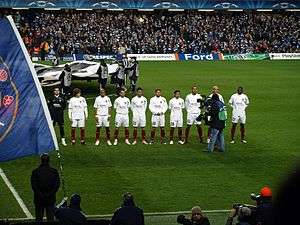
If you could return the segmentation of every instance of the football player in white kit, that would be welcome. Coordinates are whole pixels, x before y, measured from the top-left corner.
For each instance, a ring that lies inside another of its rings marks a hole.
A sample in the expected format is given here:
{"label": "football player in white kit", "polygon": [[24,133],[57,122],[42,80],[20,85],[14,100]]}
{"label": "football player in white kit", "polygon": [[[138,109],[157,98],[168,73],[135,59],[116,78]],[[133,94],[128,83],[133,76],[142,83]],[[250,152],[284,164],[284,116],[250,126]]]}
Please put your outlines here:
{"label": "football player in white kit", "polygon": [[198,121],[196,120],[199,115],[200,115],[201,111],[200,107],[202,98],[200,94],[198,93],[197,86],[193,85],[195,86],[192,86],[192,93],[186,96],[185,103],[186,108],[187,112],[187,126],[185,132],[185,143],[187,143],[188,142],[189,132],[192,125],[195,124],[197,127],[198,134],[200,141],[200,143],[203,143],[203,139],[202,134],[203,134],[201,125],[201,121]]}
{"label": "football player in white kit", "polygon": [[178,129],[178,143],[180,144],[184,144],[184,142],[182,139],[182,134],[183,120],[183,116],[182,109],[186,108],[185,107],[185,104],[183,99],[180,96],[180,92],[179,90],[175,90],[174,92],[174,96],[169,102],[169,108],[171,112],[170,119],[170,144],[174,144],[174,133],[176,126]]}
{"label": "football player in white kit", "polygon": [[144,144],[148,144],[146,140],[146,134],[145,130],[146,122],[146,114],[147,104],[147,100],[143,95],[143,89],[139,87],[138,89],[137,87],[137,95],[131,99],[131,109],[133,113],[133,116],[132,121],[134,129],[133,134],[133,145],[137,144],[137,139],[138,127],[142,128],[141,129],[142,137],[142,143]]}
{"label": "football player in white kit", "polygon": [[241,142],[244,143],[248,143],[245,139],[245,133],[246,113],[246,109],[249,104],[249,100],[246,94],[243,93],[243,87],[238,87],[237,92],[230,97],[229,104],[233,109],[232,114],[232,119],[231,138],[231,142],[229,143],[235,143],[234,137],[235,135],[236,128],[238,123],[240,123]]}
{"label": "football player in white kit", "polygon": [[98,146],[100,142],[100,129],[101,127],[105,127],[106,133],[106,140],[108,145],[112,145],[110,141],[110,129],[109,129],[111,113],[112,104],[110,99],[107,95],[106,97],[106,93],[105,89],[100,88],[100,95],[95,99],[94,106],[95,111],[96,129],[96,138],[95,145]]}
{"label": "football player in white kit", "polygon": [[[217,86],[213,86],[212,88],[211,95],[210,93],[209,98],[212,98],[213,94],[217,94],[219,98],[220,101],[225,104],[224,98],[223,97],[219,92],[219,87]],[[211,142],[210,141],[210,130],[211,130],[209,126],[208,130],[207,139],[207,143]]]}
{"label": "football player in white kit", "polygon": [[85,121],[87,120],[88,116],[87,104],[85,99],[81,95],[81,91],[78,87],[73,90],[73,97],[70,99],[68,109],[68,114],[69,118],[72,123],[71,127],[71,143],[75,145],[76,139],[76,128],[79,127],[80,129],[80,140],[81,144],[85,144]]}
{"label": "football player in white kit", "polygon": [[158,127],[160,127],[161,135],[161,142],[162,144],[166,144],[165,139],[165,129],[164,131],[165,123],[165,115],[164,115],[168,108],[168,106],[167,102],[165,98],[161,96],[161,89],[156,89],[155,92],[155,96],[150,99],[149,108],[152,114],[151,122],[152,126],[151,133],[151,139],[150,144],[153,144],[154,142],[155,134],[157,126]]}
{"label": "football player in white kit", "polygon": [[121,89],[119,93],[119,97],[114,101],[114,109],[116,109],[115,123],[115,127],[114,138],[115,138],[114,143],[115,147],[118,143],[119,127],[123,127],[122,126],[125,128],[125,143],[128,145],[132,144],[129,141],[129,114],[130,102],[129,98],[125,97],[126,92],[125,91],[124,89]]}

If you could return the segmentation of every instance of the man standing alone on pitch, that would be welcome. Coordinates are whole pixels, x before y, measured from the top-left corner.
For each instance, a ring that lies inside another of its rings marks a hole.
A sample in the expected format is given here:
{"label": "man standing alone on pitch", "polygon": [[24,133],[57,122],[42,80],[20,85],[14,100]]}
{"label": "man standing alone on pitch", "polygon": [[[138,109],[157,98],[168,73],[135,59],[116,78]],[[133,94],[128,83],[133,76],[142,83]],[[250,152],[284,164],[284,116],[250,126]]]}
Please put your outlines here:
{"label": "man standing alone on pitch", "polygon": [[150,99],[150,101],[149,108],[152,114],[151,122],[152,126],[151,135],[151,139],[150,144],[153,144],[154,142],[155,134],[157,126],[158,127],[160,127],[161,135],[161,142],[162,144],[166,144],[165,139],[165,129],[164,131],[165,123],[165,115],[164,115],[168,108],[168,106],[167,102],[165,98],[161,96],[161,89],[156,89],[155,92],[155,96]]}
{"label": "man standing alone on pitch", "polygon": [[71,143],[75,145],[76,139],[76,128],[79,127],[80,129],[80,140],[81,144],[85,144],[85,123],[88,117],[88,113],[86,100],[81,95],[81,91],[78,87],[73,90],[73,96],[70,100],[68,110],[69,118],[72,123],[71,127]]}
{"label": "man standing alone on pitch", "polygon": [[142,143],[144,144],[148,144],[146,140],[146,134],[145,130],[146,122],[146,114],[147,104],[147,100],[143,95],[143,89],[139,87],[138,89],[137,87],[137,94],[131,101],[131,109],[133,113],[133,125],[134,129],[133,134],[133,145],[137,144],[137,137],[138,127],[142,128],[141,129],[142,135]]}
{"label": "man standing alone on pitch", "polygon": [[203,139],[202,135],[203,135],[201,124],[201,121],[197,121],[197,119],[201,112],[200,105],[201,107],[201,102],[202,98],[200,94],[198,94],[197,86],[193,86],[192,89],[192,93],[191,93],[188,95],[187,96],[185,102],[187,113],[187,126],[185,132],[185,143],[187,143],[191,126],[194,124],[196,124],[199,137],[200,141],[200,143],[203,143]]}
{"label": "man standing alone on pitch", "polygon": [[124,91],[126,90],[122,89],[121,90],[119,93],[119,97],[115,100],[114,104],[114,108],[116,109],[115,123],[115,127],[114,138],[115,138],[114,142],[114,146],[118,145],[119,127],[123,126],[125,130],[125,142],[127,145],[131,145],[131,143],[129,141],[129,114],[130,102],[129,98],[125,97],[126,92]]}
{"label": "man standing alone on pitch", "polygon": [[241,141],[243,143],[248,143],[245,139],[245,134],[246,114],[246,108],[247,108],[249,104],[249,100],[246,94],[243,93],[243,87],[238,87],[237,92],[230,97],[229,104],[233,109],[232,114],[232,120],[231,137],[231,141],[230,143],[234,144],[235,142],[234,138],[236,129],[238,123],[240,123]]}
{"label": "man standing alone on pitch", "polygon": [[106,92],[104,89],[100,89],[100,96],[98,96],[95,100],[94,107],[95,111],[96,129],[96,138],[95,145],[98,146],[100,142],[100,128],[105,126],[106,134],[107,145],[112,145],[110,141],[110,130],[109,128],[111,113],[112,104],[110,99],[107,95],[106,97]]}
{"label": "man standing alone on pitch", "polygon": [[[218,86],[213,86],[212,89],[210,96],[209,94],[209,99],[211,99],[213,95],[213,94],[217,94],[219,98],[219,100],[223,103],[225,103],[223,96],[219,93],[219,89]],[[211,130],[209,126],[207,136],[207,143],[211,142],[210,141],[210,132]]]}
{"label": "man standing alone on pitch", "polygon": [[55,126],[57,122],[60,130],[61,141],[62,145],[67,146],[65,139],[64,124],[64,111],[66,107],[66,101],[64,96],[62,95],[60,95],[60,91],[59,88],[55,88],[53,92],[53,96],[51,96],[48,100],[48,106],[53,123],[53,126]]}
{"label": "man standing alone on pitch", "polygon": [[227,118],[227,114],[224,103],[223,102],[219,100],[219,96],[217,94],[213,94],[211,100],[211,106],[209,111],[208,114],[211,118],[210,121],[211,139],[209,143],[208,144],[208,150],[209,152],[213,152],[215,145],[216,144],[217,144],[221,152],[225,151],[225,147],[224,136],[223,131],[225,127],[225,123]]}
{"label": "man standing alone on pitch", "polygon": [[44,210],[46,213],[47,221],[54,221],[54,213],[53,211],[55,206],[56,198],[56,192],[58,191],[60,184],[60,180],[58,171],[49,165],[50,158],[48,154],[42,154],[41,159],[41,165],[37,169],[33,170],[31,177],[31,184],[34,195],[35,213],[37,222],[43,222]]}
{"label": "man standing alone on pitch", "polygon": [[180,99],[180,92],[181,91],[177,90],[175,91],[174,92],[174,96],[169,102],[169,108],[171,112],[170,119],[170,144],[174,144],[174,139],[173,141],[174,136],[174,132],[176,127],[178,128],[178,143],[180,144],[184,144],[184,142],[182,139],[182,134],[183,120],[183,116],[182,109],[184,109],[185,108],[184,101],[181,97]]}

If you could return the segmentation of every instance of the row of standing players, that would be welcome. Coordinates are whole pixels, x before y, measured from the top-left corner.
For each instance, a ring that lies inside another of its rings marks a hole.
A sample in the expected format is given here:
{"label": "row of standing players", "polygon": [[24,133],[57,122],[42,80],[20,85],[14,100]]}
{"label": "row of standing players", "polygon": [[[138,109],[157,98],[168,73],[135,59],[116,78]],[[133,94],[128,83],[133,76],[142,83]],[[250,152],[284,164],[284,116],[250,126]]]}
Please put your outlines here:
{"label": "row of standing players", "polygon": [[[125,96],[126,92],[123,88],[119,93],[119,97],[115,100],[113,106],[104,89],[100,89],[100,94],[94,102],[96,130],[96,138],[95,145],[99,145],[100,141],[100,128],[104,126],[106,133],[106,141],[108,145],[112,145],[110,134],[110,125],[112,106],[116,110],[115,123],[114,140],[113,145],[118,145],[119,128],[124,126],[125,132],[125,143],[129,145],[137,145],[138,128],[141,128],[142,144],[154,144],[156,129],[160,127],[160,140],[162,144],[166,144],[165,131],[165,114],[169,108],[171,112],[170,119],[170,144],[174,144],[174,132],[176,127],[178,130],[178,143],[181,144],[187,143],[191,126],[196,125],[200,142],[203,143],[203,133],[200,120],[198,118],[201,112],[201,101],[203,97],[198,93],[197,86],[193,86],[190,94],[186,96],[185,100],[181,99],[179,90],[174,91],[174,97],[167,103],[166,99],[162,97],[160,88],[155,90],[155,95],[150,99],[149,106],[146,98],[144,97],[142,88],[138,88],[135,96],[131,101]],[[68,111],[68,116],[71,122],[71,143],[75,145],[76,139],[76,127],[80,128],[80,140],[81,144],[85,144],[85,126],[88,115],[87,103],[84,97],[82,97],[80,89],[76,88],[73,91],[73,97],[69,100]],[[232,113],[231,144],[235,143],[235,131],[239,122],[240,124],[241,138],[241,142],[246,143],[245,136],[246,111],[249,101],[247,95],[243,93],[243,88],[239,87],[236,93],[231,96],[229,103],[233,110]],[[64,110],[66,107],[66,101],[63,95],[60,94],[59,88],[55,88],[52,96],[48,100],[48,105],[54,126],[59,124],[62,145],[66,145],[64,130]],[[148,106],[152,114],[151,123],[152,126],[151,131],[150,142],[147,142],[145,129],[146,125],[146,112]],[[133,143],[129,142],[129,108],[133,114],[132,120],[133,132]],[[208,96],[212,98],[213,94],[218,95],[218,100],[224,104],[224,100],[217,86],[213,86],[212,93]],[[183,138],[183,111],[184,107],[187,111],[187,124]],[[211,129],[208,129],[207,142],[209,143],[211,139]],[[221,143],[221,151],[224,151],[224,143]],[[223,128],[220,128],[220,133],[223,133]]]}

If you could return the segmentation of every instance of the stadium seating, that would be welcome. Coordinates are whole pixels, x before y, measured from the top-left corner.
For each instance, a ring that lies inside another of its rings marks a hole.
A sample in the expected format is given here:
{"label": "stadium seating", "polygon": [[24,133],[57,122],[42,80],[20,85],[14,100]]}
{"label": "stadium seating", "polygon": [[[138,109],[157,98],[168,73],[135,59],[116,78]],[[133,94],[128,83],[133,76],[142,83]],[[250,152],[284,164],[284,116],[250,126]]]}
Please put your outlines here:
{"label": "stadium seating", "polygon": [[172,53],[176,52],[195,53],[210,53],[214,51],[225,53],[232,53],[299,52],[300,41],[299,32],[299,14],[288,12],[258,12],[254,11],[240,12],[229,12],[225,11],[205,12],[192,11],[178,12],[159,11],[149,12],[127,11],[122,12],[100,11],[52,11],[51,12],[35,10],[35,11],[6,12],[14,14],[25,43],[30,52],[39,51],[42,42],[47,40],[47,51],[57,53],[61,55],[74,53],[95,54],[116,54],[118,47],[125,47],[129,53]]}

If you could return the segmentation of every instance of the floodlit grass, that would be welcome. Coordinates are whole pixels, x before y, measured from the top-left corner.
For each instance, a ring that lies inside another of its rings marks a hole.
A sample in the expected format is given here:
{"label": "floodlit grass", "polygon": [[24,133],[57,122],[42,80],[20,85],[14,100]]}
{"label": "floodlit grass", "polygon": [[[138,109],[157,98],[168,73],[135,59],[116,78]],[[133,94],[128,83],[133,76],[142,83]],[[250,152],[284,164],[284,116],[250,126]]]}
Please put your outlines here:
{"label": "floodlit grass", "polygon": [[[141,76],[138,85],[144,88],[145,96],[149,99],[153,94],[155,88],[161,88],[163,96],[170,99],[174,90],[179,89],[184,97],[190,92],[190,88],[193,84],[197,84],[201,94],[208,94],[212,85],[218,85],[226,102],[238,86],[243,86],[250,99],[247,115],[246,136],[249,144],[237,143],[233,145],[229,145],[230,120],[226,129],[226,150],[224,154],[216,152],[211,154],[202,152],[206,146],[198,144],[195,128],[193,128],[189,145],[163,145],[144,146],[140,144],[136,146],[127,146],[121,141],[117,147],[104,145],[104,133],[101,134],[102,142],[99,147],[94,146],[95,123],[93,117],[93,99],[88,100],[90,114],[87,126],[87,146],[82,146],[78,144],[74,146],[60,147],[64,160],[64,171],[67,193],[70,194],[76,192],[82,195],[82,207],[87,214],[103,214],[112,213],[120,204],[122,192],[131,191],[135,196],[137,204],[147,212],[176,211],[188,210],[195,205],[199,205],[204,209],[229,209],[234,202],[252,203],[248,196],[252,192],[258,192],[263,185],[269,185],[276,191],[282,178],[295,163],[299,155],[299,141],[300,79],[299,75],[300,67],[300,61],[248,61],[228,62],[219,62],[149,62],[141,63]],[[40,163],[37,156],[0,164],[32,213],[34,213],[30,183],[30,173]],[[4,202],[11,201],[13,207],[7,208],[5,204],[0,203],[0,218],[13,217],[25,217],[6,189],[3,196],[2,190],[5,186],[1,184],[1,198]],[[84,97],[95,98],[98,89],[96,81],[88,82],[75,81],[73,86],[82,88]],[[212,216],[215,224],[225,224],[224,215]],[[52,164],[58,168],[58,162],[52,153]],[[69,139],[69,130],[70,122],[66,120],[66,131]],[[148,112],[148,119],[147,135],[149,135],[150,115]],[[147,224],[158,224],[155,218]],[[61,188],[57,199],[62,197]],[[167,220],[172,224],[176,224],[176,220],[172,221]],[[110,127],[113,135],[113,121]],[[115,92],[111,86],[109,93]],[[166,130],[168,134],[169,127],[167,122]],[[123,130],[119,133],[124,136]],[[45,92],[48,96],[49,89]]]}

